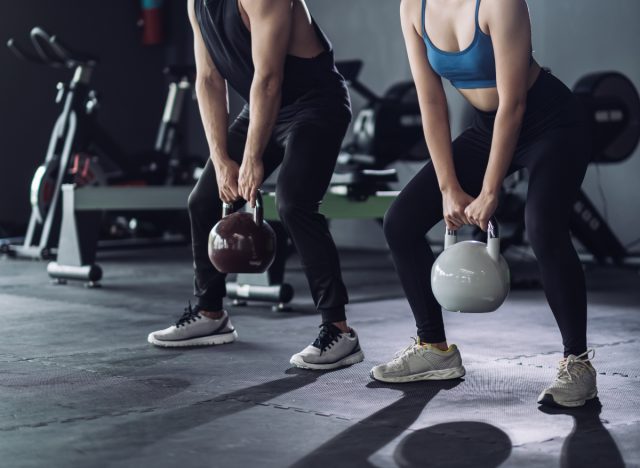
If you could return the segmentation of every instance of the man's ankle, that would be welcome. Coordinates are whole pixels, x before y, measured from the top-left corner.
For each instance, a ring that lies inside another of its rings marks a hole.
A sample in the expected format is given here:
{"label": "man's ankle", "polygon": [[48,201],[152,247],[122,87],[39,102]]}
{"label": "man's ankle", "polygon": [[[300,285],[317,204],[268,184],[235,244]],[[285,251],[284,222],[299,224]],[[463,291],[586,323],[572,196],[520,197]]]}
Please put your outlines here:
{"label": "man's ankle", "polygon": [[346,321],[342,321],[338,322],[333,322],[332,324],[338,328],[343,333],[350,333],[351,331],[350,327],[348,326]]}
{"label": "man's ankle", "polygon": [[224,313],[224,310],[214,311],[200,310],[200,314],[203,316],[213,320],[218,320],[223,317]]}

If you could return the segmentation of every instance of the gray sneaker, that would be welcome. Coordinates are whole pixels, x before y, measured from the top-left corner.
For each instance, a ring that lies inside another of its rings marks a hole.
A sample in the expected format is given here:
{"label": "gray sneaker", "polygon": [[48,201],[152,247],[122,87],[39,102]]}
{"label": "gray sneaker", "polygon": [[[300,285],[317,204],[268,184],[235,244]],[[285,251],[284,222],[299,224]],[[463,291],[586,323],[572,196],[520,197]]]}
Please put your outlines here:
{"label": "gray sneaker", "polygon": [[400,383],[424,380],[445,380],[459,378],[465,375],[465,369],[462,365],[461,355],[456,345],[451,345],[447,351],[443,351],[430,345],[420,344],[417,337],[412,344],[396,354],[395,358],[390,362],[373,367],[370,372],[372,378],[379,381],[391,383]]}
{"label": "gray sneaker", "polygon": [[559,364],[555,381],[540,394],[537,403],[548,406],[577,407],[585,405],[586,401],[595,398],[597,395],[596,371],[590,363],[595,354],[595,350],[590,350],[578,356],[570,355],[566,358],[562,359]]}
{"label": "gray sneaker", "polygon": [[350,333],[344,333],[332,324],[323,324],[318,337],[315,341],[300,352],[292,356],[289,363],[300,368],[319,370],[328,370],[351,365],[360,362],[364,359],[364,355],[359,345],[358,336],[352,328]]}
{"label": "gray sneaker", "polygon": [[148,335],[148,342],[154,345],[164,347],[176,347],[195,346],[216,345],[234,342],[237,337],[237,333],[231,323],[227,312],[223,310],[223,316],[219,319],[211,319],[200,314],[200,310],[198,306],[193,309],[190,304],[184,313],[174,326],[161,330],[153,332]]}

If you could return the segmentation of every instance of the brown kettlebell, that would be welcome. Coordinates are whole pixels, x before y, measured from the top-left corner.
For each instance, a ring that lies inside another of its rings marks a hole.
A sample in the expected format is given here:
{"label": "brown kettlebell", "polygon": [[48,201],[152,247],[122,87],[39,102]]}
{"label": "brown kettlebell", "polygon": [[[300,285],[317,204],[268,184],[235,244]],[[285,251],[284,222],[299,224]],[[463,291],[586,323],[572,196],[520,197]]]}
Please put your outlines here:
{"label": "brown kettlebell", "polygon": [[275,257],[276,239],[274,231],[264,219],[263,202],[260,191],[257,191],[256,204],[253,214],[245,212],[238,212],[228,213],[234,205],[223,204],[223,217],[210,231],[208,243],[208,252],[210,260],[217,270],[224,273],[262,273],[270,267]]}

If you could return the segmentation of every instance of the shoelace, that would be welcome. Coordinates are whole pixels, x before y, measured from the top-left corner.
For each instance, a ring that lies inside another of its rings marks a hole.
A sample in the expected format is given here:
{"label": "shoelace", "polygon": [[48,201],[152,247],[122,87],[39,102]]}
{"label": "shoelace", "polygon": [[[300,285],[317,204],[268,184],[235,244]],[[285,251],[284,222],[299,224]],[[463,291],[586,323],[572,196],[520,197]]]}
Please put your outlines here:
{"label": "shoelace", "polygon": [[420,343],[418,337],[411,337],[412,343],[405,348],[395,353],[394,357],[394,361],[402,359],[410,354],[414,354],[418,351]]}
{"label": "shoelace", "polygon": [[320,332],[318,336],[314,342],[313,341],[313,346],[320,349],[321,354],[327,349],[331,347],[334,343],[338,341],[341,332],[338,328],[331,324],[323,324],[319,326]]}
{"label": "shoelace", "polygon": [[191,323],[196,321],[199,316],[200,308],[197,304],[193,309],[189,300],[188,307],[184,308],[184,312],[176,323],[176,327],[180,327]]}
{"label": "shoelace", "polygon": [[584,372],[585,368],[587,365],[595,355],[595,350],[590,349],[578,356],[574,356],[572,355],[560,361],[558,368],[557,379],[564,383],[573,382],[573,378],[578,376],[579,373]]}

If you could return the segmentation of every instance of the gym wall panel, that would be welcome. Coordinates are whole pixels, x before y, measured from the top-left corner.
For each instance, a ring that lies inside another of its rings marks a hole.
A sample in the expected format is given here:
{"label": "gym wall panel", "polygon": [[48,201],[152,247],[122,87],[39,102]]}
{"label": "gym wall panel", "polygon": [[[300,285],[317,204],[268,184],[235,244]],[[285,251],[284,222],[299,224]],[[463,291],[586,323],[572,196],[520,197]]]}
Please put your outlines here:
{"label": "gym wall panel", "polygon": [[25,223],[29,214],[28,197],[29,183],[35,169],[43,159],[52,125],[59,109],[54,103],[56,81],[68,81],[69,72],[20,62],[3,45],[10,36],[26,44],[30,29],[37,25],[58,35],[72,46],[98,55],[101,60],[92,83],[103,97],[99,120],[128,151],[138,151],[152,146],[160,117],[166,86],[161,71],[165,62],[165,55],[182,55],[179,51],[166,46],[145,47],[141,45],[139,28],[136,24],[139,13],[139,3],[132,0],[19,0],[0,0],[0,223]]}
{"label": "gym wall panel", "polygon": [[[640,44],[640,29],[637,24],[640,19],[640,2],[636,0],[564,0],[560,1],[540,0],[531,0],[529,4],[533,22],[533,30],[538,60],[552,69],[555,74],[571,86],[582,76],[590,72],[608,70],[619,71],[631,79],[640,90],[640,56],[637,49]],[[640,196],[640,188],[637,182],[640,171],[640,149],[636,149],[635,154],[625,162],[613,165],[590,166],[583,187],[602,214],[606,205],[609,222],[624,245],[640,237],[640,212],[635,202]],[[636,245],[632,251],[640,252],[640,245]],[[600,193],[599,184],[604,192],[604,201]]]}

